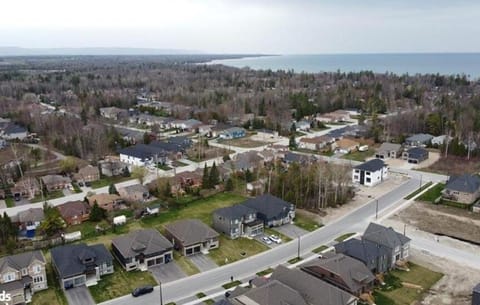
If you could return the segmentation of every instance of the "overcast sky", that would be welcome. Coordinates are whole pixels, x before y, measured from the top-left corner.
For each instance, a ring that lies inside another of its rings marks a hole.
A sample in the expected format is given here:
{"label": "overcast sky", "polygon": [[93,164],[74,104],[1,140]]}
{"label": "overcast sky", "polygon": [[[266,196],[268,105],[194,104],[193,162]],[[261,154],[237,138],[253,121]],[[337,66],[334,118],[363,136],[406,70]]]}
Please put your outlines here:
{"label": "overcast sky", "polygon": [[335,0],[329,1],[315,0],[172,0],[168,1],[158,0],[4,0],[1,5],[0,30],[0,46],[15,46],[33,48],[79,47],[133,47],[195,50],[210,53],[273,53],[278,54],[311,53],[372,53],[397,52],[480,52],[480,1],[454,0]]}

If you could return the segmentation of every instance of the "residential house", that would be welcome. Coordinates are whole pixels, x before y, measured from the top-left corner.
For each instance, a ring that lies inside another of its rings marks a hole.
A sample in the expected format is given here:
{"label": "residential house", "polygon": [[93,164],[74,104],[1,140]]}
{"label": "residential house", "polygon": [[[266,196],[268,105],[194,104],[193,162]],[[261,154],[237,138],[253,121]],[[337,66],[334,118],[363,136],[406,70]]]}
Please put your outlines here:
{"label": "residential house", "polygon": [[473,288],[472,293],[472,305],[480,305],[480,283]]}
{"label": "residential house", "polygon": [[213,212],[213,228],[218,232],[220,232],[228,236],[229,238],[234,239],[245,236],[250,237],[259,235],[263,233],[263,221],[258,219],[257,218],[257,211],[241,204],[239,204],[232,206],[218,209]]}
{"label": "residential house", "polygon": [[71,187],[71,180],[69,177],[58,175],[45,175],[40,178],[43,185],[47,190],[49,192],[66,189],[70,187]]}
{"label": "residential house", "polygon": [[99,207],[100,207],[108,211],[112,211],[118,209],[123,202],[124,202],[122,198],[118,195],[114,194],[101,193],[99,194],[95,194],[88,197],[87,198],[88,204],[89,204],[91,208],[96,202]]}
{"label": "residential house", "polygon": [[69,225],[77,225],[83,222],[88,220],[90,215],[90,206],[84,201],[70,201],[56,206],[65,222]]}
{"label": "residential house", "polygon": [[370,293],[372,290],[374,285],[375,277],[369,269],[360,261],[346,255],[338,253],[328,257],[320,258],[302,265],[301,270],[343,290],[357,297],[364,293]]}
{"label": "residential house", "polygon": [[469,205],[475,202],[480,196],[480,177],[477,175],[464,174],[464,175],[454,177],[450,177],[442,193],[442,197],[449,200]]}
{"label": "residential house", "polygon": [[244,128],[238,127],[231,127],[220,132],[219,134],[219,138],[228,140],[229,139],[234,139],[241,138],[246,136],[246,131]]}
{"label": "residential house", "polygon": [[70,244],[56,247],[51,249],[52,265],[62,288],[63,289],[69,289],[75,287],[96,285],[102,276],[114,273],[113,257],[103,244],[88,245],[84,243],[77,244]]}
{"label": "residential house", "polygon": [[376,244],[379,246],[382,246],[388,249],[389,256],[387,260],[389,268],[394,268],[397,262],[406,260],[409,256],[410,243],[410,239],[404,235],[396,232],[390,227],[385,227],[381,225],[374,223],[370,223],[363,235],[361,240],[367,240]]}
{"label": "residential house", "polygon": [[378,159],[372,159],[355,167],[352,172],[352,179],[353,183],[356,183],[367,186],[374,186],[380,183],[388,177],[388,167],[382,160]]}
{"label": "residential house", "polygon": [[254,196],[263,194],[264,193],[267,182],[266,179],[260,179],[252,182],[248,182],[246,185],[246,188],[247,192],[250,196]]}
{"label": "residential house", "polygon": [[147,187],[141,184],[133,184],[135,185],[131,185],[123,187],[117,189],[118,193],[123,200],[130,202],[143,202],[147,201],[150,197],[150,195],[149,191]]}
{"label": "residential house", "polygon": [[257,219],[261,219],[266,227],[281,226],[281,225],[291,223],[295,217],[295,206],[292,204],[270,194],[264,194],[253,198],[249,199],[241,203],[243,205],[257,212]]}
{"label": "residential house", "polygon": [[386,159],[390,158],[395,159],[401,156],[402,148],[403,147],[399,144],[385,142],[381,144],[381,145],[376,151],[375,157],[379,159]]}
{"label": "residential house", "polygon": [[331,137],[327,136],[320,136],[316,137],[309,138],[305,137],[302,137],[299,141],[299,148],[314,150],[320,150],[325,148],[334,143],[335,143],[335,139]]}
{"label": "residential house", "polygon": [[295,123],[295,127],[297,132],[300,131],[309,131],[311,127],[311,126],[310,122],[303,120],[302,120]]}
{"label": "residential house", "polygon": [[128,110],[119,108],[117,107],[104,107],[99,109],[100,113],[101,116],[108,119],[117,120],[123,119],[128,117]]}
{"label": "residential house", "polygon": [[234,127],[234,126],[222,123],[216,123],[211,127],[211,131],[209,135],[209,136],[215,138],[215,137],[219,137],[224,131]]}
{"label": "residential house", "polygon": [[193,119],[188,119],[190,120],[176,120],[171,123],[171,124],[173,128],[177,128],[183,131],[185,131],[194,132],[196,129],[198,127],[202,125],[203,125],[203,123],[197,120]]}
{"label": "residential house", "polygon": [[136,166],[145,166],[151,164],[160,163],[162,164],[166,162],[167,156],[166,151],[162,148],[155,145],[135,144],[137,145],[127,147],[120,150],[119,149],[120,161],[126,164]]}
{"label": "residential house", "polygon": [[304,165],[309,163],[315,158],[307,155],[290,152],[286,152],[284,155],[283,160],[283,162],[287,165],[294,163],[296,163]]}
{"label": "residential house", "polygon": [[6,300],[4,304],[11,305],[30,303],[34,293],[48,288],[47,284],[46,267],[46,260],[41,251],[37,250],[37,251],[26,252],[14,255],[6,256],[0,258],[0,290],[11,297],[10,301]]}
{"label": "residential house", "polygon": [[435,137],[431,139],[431,144],[435,146],[439,146],[443,145],[447,142],[449,142],[453,139],[452,138],[446,135],[442,135]]}
{"label": "residential house", "polygon": [[128,271],[139,269],[142,270],[146,270],[150,267],[168,263],[169,261],[173,260],[173,244],[163,236],[155,229],[145,229],[132,232],[128,234],[117,237],[112,240],[112,251],[114,255],[123,267]]}
{"label": "residential house", "polygon": [[346,138],[344,138],[336,142],[336,151],[341,153],[346,154],[357,150],[360,145],[360,143],[356,141]]}
{"label": "residential house", "polygon": [[389,264],[388,259],[391,254],[388,248],[382,245],[363,239],[350,239],[334,245],[336,253],[341,253],[345,255],[349,256],[364,263],[367,268],[374,274],[387,272],[391,267]]}
{"label": "residential house", "polygon": [[429,144],[434,137],[433,135],[427,134],[419,133],[421,134],[416,134],[406,138],[405,143],[408,146],[415,146],[413,147],[420,146],[425,146]]}
{"label": "residential house", "polygon": [[79,169],[78,173],[74,174],[74,179],[78,182],[91,182],[96,181],[100,179],[100,173],[99,168],[91,165],[88,165],[84,167],[80,169]]}
{"label": "residential house", "polygon": [[316,116],[315,120],[326,123],[334,123],[347,122],[350,118],[350,114],[348,111],[342,110],[336,110],[336,111],[319,115]]}
{"label": "residential house", "polygon": [[276,156],[275,152],[271,149],[265,149],[256,153],[261,159],[262,157],[263,161],[265,164],[274,162],[276,160]]}
{"label": "residential house", "polygon": [[174,248],[180,251],[185,256],[189,256],[200,253],[208,253],[208,251],[219,247],[219,234],[201,221],[197,219],[184,219],[165,225],[165,236],[174,243]]}
{"label": "residential house", "polygon": [[32,238],[35,236],[36,230],[44,219],[45,218],[43,208],[29,208],[29,209],[21,211],[17,213],[16,218],[13,218],[12,221],[16,220],[20,233],[22,234],[24,233],[27,238]]}
{"label": "residential house", "polygon": [[174,194],[182,194],[186,193],[186,189],[188,188],[192,189],[201,187],[203,178],[203,169],[198,169],[195,171],[189,171],[178,173],[170,179],[171,191]]}
{"label": "residential house", "polygon": [[204,124],[200,125],[195,130],[199,132],[197,133],[203,136],[206,136],[210,134],[211,134],[212,130],[212,125]]}
{"label": "residential house", "polygon": [[40,185],[37,179],[33,177],[29,177],[25,176],[19,180],[15,183],[15,186],[11,188],[11,193],[14,198],[23,198],[32,199],[36,196],[40,195],[41,194],[41,190]]}
{"label": "residential house", "polygon": [[423,161],[428,159],[429,155],[429,151],[424,148],[420,147],[413,147],[403,152],[402,157],[405,160],[409,163],[417,164]]}
{"label": "residential house", "polygon": [[102,175],[109,177],[118,176],[123,174],[126,166],[124,163],[120,162],[119,158],[107,158],[107,159],[99,161],[99,165],[100,169]]}
{"label": "residential house", "polygon": [[263,166],[264,162],[263,158],[259,155],[257,151],[246,151],[248,152],[241,153],[234,156],[233,159],[228,162],[226,162],[229,167],[234,169],[234,171],[248,171],[246,170],[252,171],[259,167]]}
{"label": "residential house", "polygon": [[28,133],[27,129],[23,127],[16,124],[8,124],[3,130],[0,136],[7,140],[13,140],[17,139],[18,140],[22,140],[28,137]]}

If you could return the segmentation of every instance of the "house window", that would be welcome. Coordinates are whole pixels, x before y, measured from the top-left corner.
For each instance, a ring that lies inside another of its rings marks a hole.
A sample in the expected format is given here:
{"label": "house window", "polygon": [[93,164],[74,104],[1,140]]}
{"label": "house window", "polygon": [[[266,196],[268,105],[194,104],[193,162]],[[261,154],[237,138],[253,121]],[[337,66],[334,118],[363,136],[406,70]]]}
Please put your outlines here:
{"label": "house window", "polygon": [[43,270],[42,269],[40,265],[36,265],[35,267],[34,265],[33,271],[34,269],[34,273],[39,273]]}
{"label": "house window", "polygon": [[15,280],[15,273],[11,272],[10,273],[4,274],[3,277],[4,282],[10,282]]}
{"label": "house window", "polygon": [[358,174],[357,176],[356,174],[354,177],[355,180],[358,180],[359,178]]}
{"label": "house window", "polygon": [[369,183],[371,182],[371,178],[366,178],[366,182]]}
{"label": "house window", "polygon": [[37,276],[33,278],[33,282],[35,283],[39,283],[44,282],[44,279],[42,275],[38,276]]}
{"label": "house window", "polygon": [[25,268],[23,268],[22,271],[22,276],[24,276],[28,275],[28,270]]}

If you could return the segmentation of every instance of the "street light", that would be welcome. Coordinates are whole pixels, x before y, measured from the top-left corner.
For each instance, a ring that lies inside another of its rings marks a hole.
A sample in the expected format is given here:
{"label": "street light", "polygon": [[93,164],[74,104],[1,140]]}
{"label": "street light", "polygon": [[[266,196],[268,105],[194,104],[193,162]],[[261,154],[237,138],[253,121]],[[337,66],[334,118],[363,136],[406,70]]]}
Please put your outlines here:
{"label": "street light", "polygon": [[378,199],[376,199],[376,207],[375,218],[377,221],[378,217]]}

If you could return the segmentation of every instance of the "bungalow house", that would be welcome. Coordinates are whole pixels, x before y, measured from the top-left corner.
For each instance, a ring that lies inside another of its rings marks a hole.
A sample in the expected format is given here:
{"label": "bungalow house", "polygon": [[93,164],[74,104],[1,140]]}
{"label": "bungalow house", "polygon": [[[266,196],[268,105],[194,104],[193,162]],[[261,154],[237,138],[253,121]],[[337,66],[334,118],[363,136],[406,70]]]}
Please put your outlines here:
{"label": "bungalow house", "polygon": [[14,255],[6,256],[0,258],[0,291],[1,291],[10,296],[11,300],[5,300],[5,304],[10,305],[30,303],[33,295],[37,292],[48,288],[47,284],[46,267],[46,260],[41,251],[37,250],[37,251],[26,252]]}
{"label": "bungalow house", "polygon": [[303,120],[296,122],[295,125],[296,131],[309,131],[311,127],[311,126],[310,122]]}
{"label": "bungalow house", "polygon": [[352,172],[352,179],[353,183],[356,183],[367,186],[374,186],[380,183],[388,177],[388,168],[386,164],[382,160],[378,159],[373,159],[355,167]]}
{"label": "bungalow house", "polygon": [[136,185],[131,185],[123,187],[117,189],[118,193],[123,200],[130,202],[144,202],[150,198],[150,194],[148,188],[145,186],[141,184],[134,184]]}
{"label": "bungalow house", "polygon": [[324,258],[320,258],[308,263],[302,265],[301,270],[351,294],[358,297],[364,293],[370,293],[372,290],[374,285],[375,277],[369,269],[360,261],[340,253]]}
{"label": "bungalow house", "polygon": [[35,235],[36,230],[44,219],[45,218],[43,208],[31,208],[19,212],[16,216],[16,221],[18,225],[19,231],[24,232],[26,237],[33,238]]}
{"label": "bungalow house", "polygon": [[243,205],[251,209],[255,210],[257,214],[257,219],[263,221],[265,227],[282,226],[280,225],[291,223],[295,217],[295,206],[292,204],[270,194],[265,194],[246,200],[240,204]]}
{"label": "bungalow house", "polygon": [[309,163],[312,159],[310,156],[296,153],[290,152],[286,152],[283,158],[283,162],[287,165],[294,163],[302,164],[304,165]]}
{"label": "bungalow house", "polygon": [[222,139],[234,139],[241,138],[246,136],[246,131],[244,128],[238,127],[234,127],[223,130],[219,134],[219,138]]}
{"label": "bungalow house", "polygon": [[408,146],[415,146],[413,147],[420,146],[425,146],[429,144],[434,137],[433,135],[427,134],[419,133],[421,134],[416,134],[406,138],[405,143]]}
{"label": "bungalow house", "polygon": [[232,125],[229,125],[221,123],[216,123],[211,127],[211,131],[209,135],[208,136],[215,138],[215,137],[219,137],[224,131],[229,129],[233,127]]}
{"label": "bungalow house", "polygon": [[194,132],[195,131],[197,127],[201,126],[203,123],[197,120],[193,119],[188,119],[190,120],[177,120],[172,122],[171,124],[173,128],[176,128],[181,130],[184,131]]}
{"label": "bungalow house", "polygon": [[382,245],[363,239],[350,239],[334,245],[336,253],[341,253],[356,259],[364,263],[367,268],[374,274],[387,272],[391,267],[388,262],[388,258],[392,255],[391,254],[388,248]]}
{"label": "bungalow house", "polygon": [[88,220],[90,215],[90,207],[87,202],[81,201],[70,201],[56,206],[65,222],[69,225],[77,225],[83,222]]}
{"label": "bungalow house", "polygon": [[366,240],[372,242],[380,247],[384,247],[388,250],[387,260],[387,264],[389,269],[394,268],[398,261],[402,261],[406,260],[409,256],[410,243],[410,239],[404,235],[396,232],[390,227],[385,227],[381,225],[374,223],[370,223],[363,235],[361,240]]}
{"label": "bungalow house", "polygon": [[450,177],[442,193],[442,197],[448,200],[454,201],[468,205],[474,203],[480,196],[480,177],[476,175],[465,174],[460,176],[454,177]]}
{"label": "bungalow house", "polygon": [[346,138],[344,138],[336,142],[336,146],[335,150],[340,153],[346,154],[357,150],[360,145],[360,143],[356,141]]}
{"label": "bungalow house", "polygon": [[124,202],[122,198],[118,195],[114,194],[101,193],[99,194],[95,194],[88,197],[87,198],[88,204],[89,204],[91,208],[96,202],[99,207],[100,207],[108,211],[112,211],[119,208],[120,205]]}
{"label": "bungalow house", "polygon": [[78,173],[74,174],[74,179],[78,182],[91,182],[96,181],[100,179],[100,173],[99,168],[91,165],[88,165],[84,167],[80,169],[79,169]]}
{"label": "bungalow house", "polygon": [[403,147],[399,144],[385,142],[381,144],[381,145],[376,151],[375,157],[379,159],[386,159],[390,158],[395,159],[401,156],[402,148]]}
{"label": "bungalow house", "polygon": [[40,178],[43,185],[47,190],[49,192],[66,189],[70,187],[71,185],[71,179],[68,177],[63,176],[59,175],[47,175]]}
{"label": "bungalow house", "polygon": [[14,139],[22,140],[28,137],[28,133],[27,129],[23,127],[16,124],[9,124],[3,131],[1,134],[2,137],[7,140],[16,140]]}
{"label": "bungalow house", "polygon": [[33,177],[29,177],[25,176],[15,183],[15,186],[11,188],[11,192],[13,197],[17,199],[18,198],[23,198],[32,199],[36,196],[41,194],[41,190],[40,185],[37,179]]}
{"label": "bungalow house", "polygon": [[100,113],[101,116],[105,118],[115,120],[119,120],[128,117],[128,110],[119,108],[117,107],[104,107],[99,109]]}
{"label": "bungalow house", "polygon": [[102,276],[114,273],[113,257],[103,244],[88,245],[84,243],[77,244],[70,244],[56,247],[51,249],[52,265],[62,288],[63,289],[69,289],[75,287],[96,285]]}
{"label": "bungalow house", "polygon": [[112,240],[112,252],[121,265],[128,271],[139,269],[142,270],[146,270],[150,267],[168,263],[169,261],[173,260],[173,244],[159,233],[157,229],[145,229],[135,231],[128,234],[117,237]]}
{"label": "bungalow house", "polygon": [[299,148],[314,150],[320,150],[325,148],[329,145],[335,143],[335,139],[331,137],[327,136],[317,136],[319,137],[314,137],[310,138],[304,137],[299,140]]}
{"label": "bungalow house", "polygon": [[184,219],[165,225],[165,236],[172,241],[175,249],[180,251],[182,255],[189,256],[200,253],[208,253],[208,251],[219,247],[219,234],[214,230],[199,220],[197,219]]}
{"label": "bungalow house", "polygon": [[252,237],[263,233],[263,221],[258,219],[257,218],[257,211],[241,204],[238,204],[233,206],[218,209],[213,212],[213,227],[216,231],[224,234],[233,239],[244,236]]}
{"label": "bungalow house", "polygon": [[238,154],[235,156],[233,158],[229,163],[230,168],[232,168],[232,166],[235,171],[244,171],[248,170],[252,171],[259,167],[263,166],[264,162],[263,158],[259,155],[257,151],[249,151],[242,153]]}
{"label": "bungalow house", "polygon": [[417,164],[429,158],[429,152],[425,148],[419,147],[413,147],[403,152],[402,157],[403,160],[407,160],[408,164],[409,163]]}

